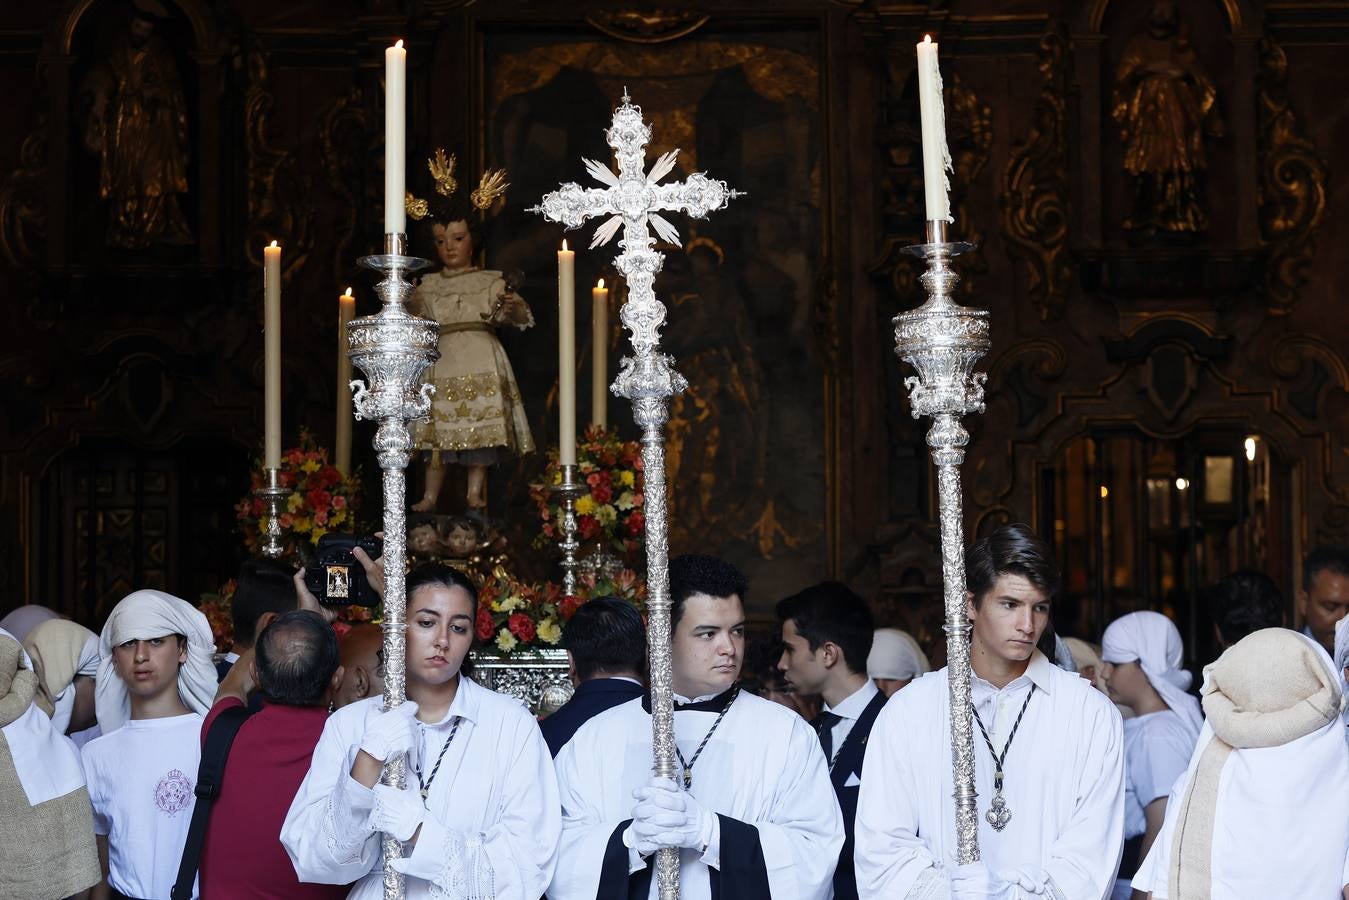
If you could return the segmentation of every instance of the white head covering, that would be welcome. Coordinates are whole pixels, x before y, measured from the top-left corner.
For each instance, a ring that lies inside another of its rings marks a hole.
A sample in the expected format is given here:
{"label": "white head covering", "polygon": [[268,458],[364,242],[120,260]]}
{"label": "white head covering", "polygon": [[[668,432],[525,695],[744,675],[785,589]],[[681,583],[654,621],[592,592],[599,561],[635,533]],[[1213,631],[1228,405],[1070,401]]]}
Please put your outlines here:
{"label": "white head covering", "polygon": [[39,624],[50,619],[59,618],[59,614],[47,607],[35,604],[29,604],[17,608],[0,620],[0,627],[22,644],[32,630]]}
{"label": "white head covering", "polygon": [[1135,879],[1135,888],[1169,900],[1208,897],[1214,887],[1226,888],[1223,896],[1310,898],[1338,897],[1344,882],[1343,869],[1349,846],[1349,760],[1339,715],[1345,701],[1340,676],[1328,654],[1313,640],[1285,628],[1258,630],[1232,646],[1204,671],[1204,707],[1208,717],[1185,775],[1177,785],[1166,811],[1165,824]]}
{"label": "white head covering", "polygon": [[867,673],[869,677],[896,680],[913,679],[930,671],[930,665],[925,654],[915,639],[905,631],[891,628],[880,628],[875,631],[872,647],[867,662]]}
{"label": "white head covering", "polygon": [[100,662],[96,683],[96,713],[102,733],[106,735],[121,727],[130,716],[130,700],[125,684],[114,668],[113,647],[130,640],[144,640],[174,634],[185,635],[187,643],[187,660],[179,669],[178,688],[181,699],[193,711],[204,714],[209,710],[217,688],[217,674],[213,663],[214,641],[209,623],[204,614],[187,602],[164,592],[146,589],[134,592],[118,603],[107,620],[100,637]]}
{"label": "white head covering", "polygon": [[1151,611],[1141,611],[1128,614],[1112,622],[1103,635],[1101,655],[1104,661],[1115,665],[1138,661],[1150,683],[1167,705],[1188,725],[1193,735],[1197,735],[1204,724],[1198,701],[1186,692],[1192,681],[1191,673],[1180,668],[1183,656],[1182,640],[1176,626],[1163,614]]}
{"label": "white head covering", "polygon": [[[1081,674],[1083,669],[1090,667],[1094,668],[1094,687],[1102,693],[1109,696],[1108,687],[1104,678],[1103,661],[1096,646],[1077,637],[1065,637],[1063,641],[1074,660],[1077,672]],[[1129,707],[1120,703],[1113,703],[1123,719],[1132,718],[1135,712]]]}

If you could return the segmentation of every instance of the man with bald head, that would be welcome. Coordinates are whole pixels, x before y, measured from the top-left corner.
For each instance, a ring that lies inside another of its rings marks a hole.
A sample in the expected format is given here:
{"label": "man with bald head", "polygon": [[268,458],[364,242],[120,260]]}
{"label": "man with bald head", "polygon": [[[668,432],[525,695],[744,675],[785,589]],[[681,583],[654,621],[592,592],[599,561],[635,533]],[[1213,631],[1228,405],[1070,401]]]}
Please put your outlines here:
{"label": "man with bald head", "polygon": [[354,625],[339,639],[340,655],[343,677],[333,696],[334,707],[340,708],[368,697],[382,694],[384,689],[383,642],[382,628],[374,623],[359,623]]}

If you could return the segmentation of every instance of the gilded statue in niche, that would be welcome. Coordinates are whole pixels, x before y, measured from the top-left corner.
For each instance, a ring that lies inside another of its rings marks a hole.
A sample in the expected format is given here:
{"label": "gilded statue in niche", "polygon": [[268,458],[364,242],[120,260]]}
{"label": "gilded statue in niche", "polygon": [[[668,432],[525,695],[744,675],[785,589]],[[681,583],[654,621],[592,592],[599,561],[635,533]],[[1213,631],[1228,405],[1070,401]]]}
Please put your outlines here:
{"label": "gilded statue in niche", "polygon": [[127,31],[114,42],[106,57],[87,75],[82,89],[89,107],[83,135],[86,148],[100,158],[99,192],[109,208],[107,243],[114,248],[140,250],[155,244],[188,245],[193,239],[177,199],[188,192],[188,123],[186,105],[176,62],[166,43],[156,33],[156,28],[169,14],[159,0],[134,0]]}
{"label": "gilded statue in niche", "polygon": [[1195,233],[1207,230],[1208,220],[1201,203],[1199,175],[1207,167],[1204,138],[1222,136],[1223,125],[1217,106],[1217,91],[1192,47],[1186,26],[1180,21],[1176,0],[1154,0],[1146,29],[1130,38],[1118,66],[1112,96],[1112,114],[1124,145],[1124,169],[1134,180],[1133,210],[1123,224],[1126,229],[1146,235],[1157,233]]}

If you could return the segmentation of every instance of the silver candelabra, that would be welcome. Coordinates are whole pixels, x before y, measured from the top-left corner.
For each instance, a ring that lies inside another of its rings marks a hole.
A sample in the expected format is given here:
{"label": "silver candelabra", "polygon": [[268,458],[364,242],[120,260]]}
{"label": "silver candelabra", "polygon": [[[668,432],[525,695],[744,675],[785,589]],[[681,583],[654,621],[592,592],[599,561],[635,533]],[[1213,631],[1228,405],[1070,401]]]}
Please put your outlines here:
{"label": "silver candelabra", "polygon": [[576,501],[587,492],[586,484],[578,480],[578,467],[574,464],[561,465],[561,482],[552,487],[552,494],[560,501],[562,512],[560,523],[560,544],[563,554],[562,564],[564,595],[569,596],[576,596],[576,576],[578,565],[577,552],[580,546],[577,533]]}
{"label": "silver candelabra", "polygon": [[[351,320],[348,325],[348,354],[353,364],[366,374],[368,384],[355,379],[351,383],[356,419],[374,420],[379,424],[373,443],[383,475],[385,584],[383,630],[385,683],[384,709],[396,708],[406,700],[406,550],[405,473],[413,443],[408,423],[428,416],[434,387],[423,382],[424,371],[438,359],[439,323],[410,315],[404,304],[413,287],[405,275],[429,266],[428,261],[406,255],[406,234],[391,233],[384,236],[384,254],[364,257],[359,263],[384,275],[374,289],[385,305],[377,315]],[[404,877],[389,864],[404,855],[402,843],[387,833],[382,842],[385,899],[394,900],[404,897]],[[400,756],[386,761],[381,779],[386,785],[403,788],[406,776],[406,759]]]}
{"label": "silver candelabra", "polygon": [[966,611],[962,489],[960,469],[969,435],[961,421],[967,414],[984,412],[985,373],[972,373],[973,367],[990,347],[988,310],[960,306],[951,298],[959,279],[950,264],[953,257],[972,248],[972,244],[948,241],[946,221],[927,222],[927,242],[906,249],[927,260],[927,269],[920,279],[929,297],[922,306],[894,317],[896,354],[919,373],[904,380],[911,397],[913,417],[932,416],[933,423],[926,437],[937,473],[950,703],[950,725],[956,811],[957,863],[965,864],[979,861],[977,802],[971,708],[970,625]]}
{"label": "silver candelabra", "polygon": [[[590,247],[602,246],[623,230],[616,267],[627,279],[629,294],[619,317],[632,338],[633,356],[624,358],[611,391],[632,401],[635,422],[640,426],[645,484],[645,537],[647,561],[649,674],[652,712],[654,775],[674,779],[677,770],[673,722],[672,666],[664,432],[670,398],[688,387],[684,378],[674,370],[671,358],[660,351],[660,330],[666,319],[666,307],[655,297],[654,280],[663,263],[663,255],[655,251],[651,228],[664,241],[681,244],[677,229],[659,214],[664,211],[682,212],[699,219],[725,207],[737,192],[699,172],[682,182],[659,183],[675,166],[678,150],[665,153],[646,172],[645,155],[652,131],[626,92],[605,136],[617,160],[617,174],[598,161],[582,160],[588,173],[605,187],[588,189],[570,182],[544,197],[536,210],[549,220],[577,229],[592,217],[608,217],[596,230]],[[656,853],[656,881],[660,900],[677,900],[679,893],[679,850],[665,847]]]}
{"label": "silver candelabra", "polygon": [[283,503],[289,495],[290,491],[280,485],[280,469],[276,467],[264,467],[266,483],[253,493],[263,501],[266,509],[267,522],[262,534],[262,552],[269,558],[278,559],[284,551],[280,521]]}

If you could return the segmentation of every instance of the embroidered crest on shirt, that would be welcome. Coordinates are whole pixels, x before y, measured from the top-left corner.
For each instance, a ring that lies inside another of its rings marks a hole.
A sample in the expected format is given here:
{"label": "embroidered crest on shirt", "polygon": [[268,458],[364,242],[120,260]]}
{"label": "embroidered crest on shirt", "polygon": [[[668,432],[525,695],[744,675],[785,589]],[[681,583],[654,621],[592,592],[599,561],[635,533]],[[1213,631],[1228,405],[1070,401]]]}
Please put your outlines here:
{"label": "embroidered crest on shirt", "polygon": [[194,795],[194,784],[179,770],[173,769],[158,782],[155,788],[155,802],[157,807],[172,818],[190,805]]}

